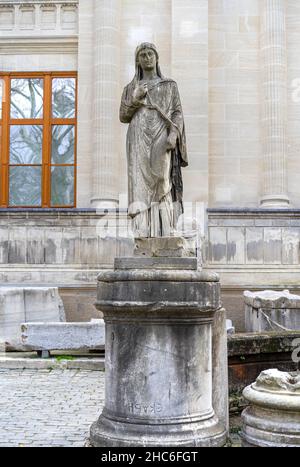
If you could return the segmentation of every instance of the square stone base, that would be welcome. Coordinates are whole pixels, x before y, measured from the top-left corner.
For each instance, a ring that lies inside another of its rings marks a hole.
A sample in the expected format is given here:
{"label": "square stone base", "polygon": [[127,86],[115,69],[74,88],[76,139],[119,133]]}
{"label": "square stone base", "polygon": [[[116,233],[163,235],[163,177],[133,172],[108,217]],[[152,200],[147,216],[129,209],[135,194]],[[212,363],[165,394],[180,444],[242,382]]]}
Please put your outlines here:
{"label": "square stone base", "polygon": [[187,257],[196,257],[196,242],[195,238],[187,239],[183,237],[157,237],[155,238],[136,238],[135,243],[134,256],[141,257],[169,257],[173,258],[180,257],[180,258]]}

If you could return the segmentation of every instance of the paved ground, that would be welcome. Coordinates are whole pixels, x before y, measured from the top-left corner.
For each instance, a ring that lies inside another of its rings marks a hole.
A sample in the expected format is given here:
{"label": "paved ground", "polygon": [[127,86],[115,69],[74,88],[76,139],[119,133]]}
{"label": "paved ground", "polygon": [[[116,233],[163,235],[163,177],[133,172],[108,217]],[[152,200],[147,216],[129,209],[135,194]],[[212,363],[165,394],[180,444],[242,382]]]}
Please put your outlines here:
{"label": "paved ground", "polygon": [[98,371],[70,370],[0,370],[0,447],[9,446],[68,446],[72,447],[83,446],[88,435],[89,427],[100,413],[104,400],[104,372]]}
{"label": "paved ground", "polygon": [[[30,446],[34,447],[43,446],[58,446],[79,447],[84,445],[88,436],[90,424],[95,421],[102,409],[104,401],[104,371],[95,371],[59,369],[29,369],[25,370],[13,369],[0,369],[0,447],[17,446]],[[231,442],[228,446],[237,447],[241,445],[238,433],[240,428],[240,415],[231,417]]]}

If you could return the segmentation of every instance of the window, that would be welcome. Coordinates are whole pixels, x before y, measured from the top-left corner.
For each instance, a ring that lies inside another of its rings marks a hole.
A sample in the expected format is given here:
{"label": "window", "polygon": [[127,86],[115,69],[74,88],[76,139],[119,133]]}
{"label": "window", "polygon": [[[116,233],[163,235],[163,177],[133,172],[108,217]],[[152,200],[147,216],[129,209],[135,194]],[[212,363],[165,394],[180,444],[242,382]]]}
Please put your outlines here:
{"label": "window", "polygon": [[76,93],[77,84],[76,73],[31,73],[25,74],[11,73],[9,74],[0,74],[0,207],[75,207],[76,167]]}

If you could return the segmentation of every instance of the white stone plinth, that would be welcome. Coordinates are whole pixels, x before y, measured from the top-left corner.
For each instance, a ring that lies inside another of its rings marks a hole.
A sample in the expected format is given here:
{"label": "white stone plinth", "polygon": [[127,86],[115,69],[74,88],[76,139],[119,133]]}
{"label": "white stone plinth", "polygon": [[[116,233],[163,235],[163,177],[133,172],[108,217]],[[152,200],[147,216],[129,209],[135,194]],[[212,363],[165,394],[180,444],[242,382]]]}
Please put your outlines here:
{"label": "white stone plinth", "polygon": [[246,332],[254,332],[294,330],[300,330],[300,296],[296,295],[290,294],[288,290],[279,291],[265,290],[267,291],[255,292],[244,291],[245,313],[245,324]]}
{"label": "white stone plinth", "polygon": [[104,320],[100,319],[98,320],[92,320],[91,322],[65,323],[49,322],[51,323],[24,323],[22,326],[22,341],[25,347],[28,347],[32,350],[44,350],[48,351],[55,350],[69,350],[94,349],[105,346],[105,331]]}
{"label": "white stone plinth", "polygon": [[243,426],[242,431],[242,445],[245,447],[300,447],[300,373],[289,373],[281,372],[276,369],[270,369],[262,372],[254,384],[250,385],[243,392],[243,397],[252,404],[245,409],[242,415]]}

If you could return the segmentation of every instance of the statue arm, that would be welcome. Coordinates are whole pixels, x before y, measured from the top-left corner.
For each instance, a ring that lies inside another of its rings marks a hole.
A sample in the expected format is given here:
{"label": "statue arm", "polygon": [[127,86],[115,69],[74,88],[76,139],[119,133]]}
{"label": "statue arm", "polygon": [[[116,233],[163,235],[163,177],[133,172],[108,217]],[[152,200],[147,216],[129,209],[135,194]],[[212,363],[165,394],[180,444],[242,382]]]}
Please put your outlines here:
{"label": "statue arm", "polygon": [[[177,85],[174,81],[173,89],[172,104],[172,108],[171,119],[173,123],[177,126],[180,132],[181,133],[182,133],[184,126],[184,122],[182,109],[179,92],[178,89]],[[175,130],[174,130],[174,126],[172,131],[177,131]]]}
{"label": "statue arm", "polygon": [[128,90],[129,89],[125,88],[122,95],[120,110],[120,121],[123,123],[130,123],[132,118],[137,110],[145,103],[143,102],[133,98],[133,96],[128,96]]}
{"label": "statue arm", "polygon": [[[180,98],[179,92],[176,84],[174,81],[173,89],[171,117],[172,120],[177,127],[178,128],[176,136],[178,143],[179,150],[180,156],[180,164],[183,168],[188,165],[187,151],[186,146],[186,142],[185,129],[183,113]],[[179,130],[179,135],[178,133]]]}

